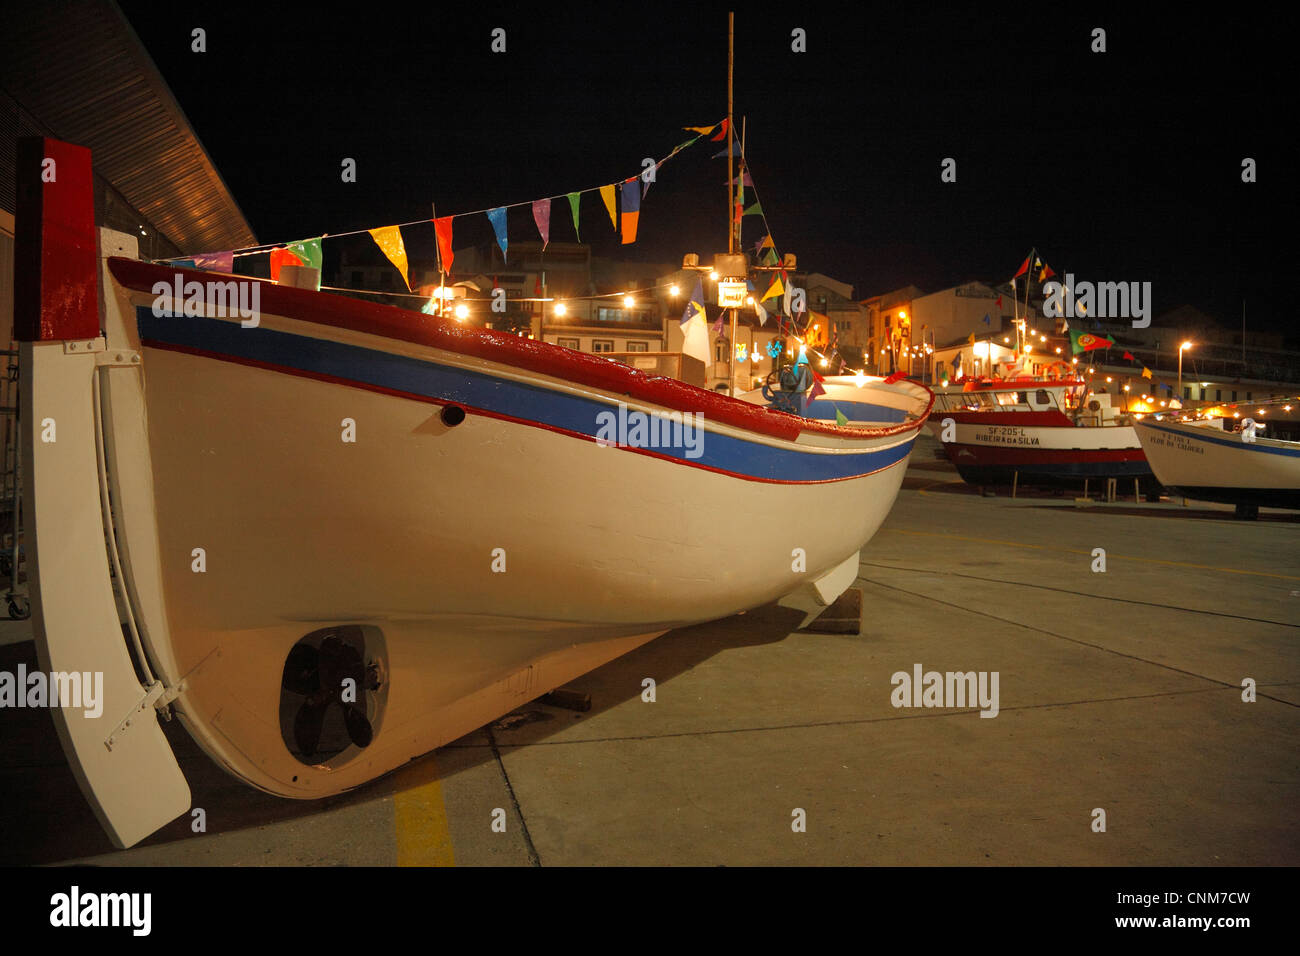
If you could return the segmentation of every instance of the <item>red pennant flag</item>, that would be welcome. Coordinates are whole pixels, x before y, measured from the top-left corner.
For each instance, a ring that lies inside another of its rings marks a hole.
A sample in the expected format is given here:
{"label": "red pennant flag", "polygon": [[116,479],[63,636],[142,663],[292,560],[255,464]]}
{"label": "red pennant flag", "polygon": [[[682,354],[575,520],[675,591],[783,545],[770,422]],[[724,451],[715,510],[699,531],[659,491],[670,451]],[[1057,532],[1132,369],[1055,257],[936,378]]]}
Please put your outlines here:
{"label": "red pennant flag", "polygon": [[443,272],[451,272],[454,256],[452,248],[452,217],[445,217],[434,220],[436,234],[441,260],[441,268]]}
{"label": "red pennant flag", "polygon": [[543,296],[543,292],[540,273],[535,277],[535,297],[540,298]]}
{"label": "red pennant flag", "polygon": [[1002,306],[1002,296],[998,296],[997,300],[996,301],[996,305],[1000,307]]}
{"label": "red pennant flag", "polygon": [[1130,352],[1126,351],[1122,354],[1124,359],[1132,361],[1136,361]]}
{"label": "red pennant flag", "polygon": [[285,265],[301,265],[302,261],[287,248],[273,249],[270,254],[270,265],[271,277],[273,281],[278,281],[281,268]]}
{"label": "red pennant flag", "polygon": [[1013,279],[1017,278],[1022,275],[1026,274],[1029,268],[1030,260],[1031,257],[1027,256],[1023,263],[1017,272],[1014,274]]}
{"label": "red pennant flag", "polygon": [[729,119],[724,118],[720,124],[720,128],[717,134],[711,137],[711,141],[723,141],[727,134],[729,127]]}

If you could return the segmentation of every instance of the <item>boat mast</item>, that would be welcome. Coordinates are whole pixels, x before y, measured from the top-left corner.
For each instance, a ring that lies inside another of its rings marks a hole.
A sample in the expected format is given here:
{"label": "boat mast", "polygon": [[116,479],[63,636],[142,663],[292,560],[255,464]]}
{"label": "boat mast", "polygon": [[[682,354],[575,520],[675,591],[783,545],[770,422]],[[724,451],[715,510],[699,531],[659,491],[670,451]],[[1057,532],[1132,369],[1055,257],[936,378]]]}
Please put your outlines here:
{"label": "boat mast", "polygon": [[[727,203],[728,225],[728,254],[734,254],[736,245],[735,212],[733,149],[734,136],[732,123],[733,113],[734,35],[734,11],[729,11],[727,89],[728,100],[726,130],[728,165],[728,199]],[[736,308],[730,308],[730,332],[728,364],[729,374],[728,396],[735,396],[735,379],[737,320]]]}

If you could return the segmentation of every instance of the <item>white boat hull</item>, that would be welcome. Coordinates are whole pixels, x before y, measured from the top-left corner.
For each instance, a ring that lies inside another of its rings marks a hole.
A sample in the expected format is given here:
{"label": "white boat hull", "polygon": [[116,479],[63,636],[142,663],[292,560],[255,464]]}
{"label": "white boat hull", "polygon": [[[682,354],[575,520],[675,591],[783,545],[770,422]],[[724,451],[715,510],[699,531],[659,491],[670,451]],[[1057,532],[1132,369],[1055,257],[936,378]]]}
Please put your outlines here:
{"label": "white boat hull", "polygon": [[1174,421],[1142,420],[1136,428],[1151,467],[1162,484],[1176,488],[1187,497],[1238,504],[1300,509],[1300,443],[1280,441],[1256,435],[1252,441],[1246,441],[1241,433],[1226,432],[1215,423],[1186,423]]}

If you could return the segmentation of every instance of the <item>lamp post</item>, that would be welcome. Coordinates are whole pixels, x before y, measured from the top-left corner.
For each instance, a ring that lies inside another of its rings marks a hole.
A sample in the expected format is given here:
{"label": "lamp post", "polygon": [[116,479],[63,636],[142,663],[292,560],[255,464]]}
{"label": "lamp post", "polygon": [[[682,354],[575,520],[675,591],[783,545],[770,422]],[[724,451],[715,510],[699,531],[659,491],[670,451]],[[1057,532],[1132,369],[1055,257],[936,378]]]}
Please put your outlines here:
{"label": "lamp post", "polygon": [[1177,397],[1181,404],[1183,391],[1182,386],[1182,360],[1184,352],[1192,347],[1191,341],[1185,341],[1180,344],[1178,352],[1178,390]]}

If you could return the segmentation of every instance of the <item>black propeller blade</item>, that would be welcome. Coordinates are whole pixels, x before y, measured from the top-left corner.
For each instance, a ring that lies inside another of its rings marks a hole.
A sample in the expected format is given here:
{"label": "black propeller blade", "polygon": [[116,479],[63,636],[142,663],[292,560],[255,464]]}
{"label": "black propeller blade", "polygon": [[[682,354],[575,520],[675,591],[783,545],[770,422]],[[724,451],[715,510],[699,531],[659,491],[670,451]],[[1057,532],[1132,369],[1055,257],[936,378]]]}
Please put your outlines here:
{"label": "black propeller blade", "polygon": [[[322,641],[319,650],[307,645],[296,645],[288,655],[282,685],[284,689],[307,697],[294,718],[294,737],[300,752],[306,755],[317,754],[326,713],[331,704],[337,704],[342,708],[346,732],[357,747],[366,747],[373,741],[373,729],[359,695],[368,689],[373,689],[373,682],[358,648],[331,634]],[[351,690],[359,698],[354,701],[344,701],[345,680],[352,680]]]}

